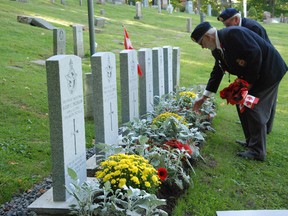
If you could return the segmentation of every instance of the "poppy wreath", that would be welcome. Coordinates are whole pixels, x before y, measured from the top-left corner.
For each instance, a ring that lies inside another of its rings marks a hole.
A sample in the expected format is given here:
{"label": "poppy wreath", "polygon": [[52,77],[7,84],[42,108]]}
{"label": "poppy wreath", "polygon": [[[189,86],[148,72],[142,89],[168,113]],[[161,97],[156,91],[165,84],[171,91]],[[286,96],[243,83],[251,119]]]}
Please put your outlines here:
{"label": "poppy wreath", "polygon": [[248,89],[249,83],[242,79],[237,78],[236,80],[227,87],[220,91],[220,97],[227,100],[227,104],[235,105],[236,104],[243,104],[248,93]]}

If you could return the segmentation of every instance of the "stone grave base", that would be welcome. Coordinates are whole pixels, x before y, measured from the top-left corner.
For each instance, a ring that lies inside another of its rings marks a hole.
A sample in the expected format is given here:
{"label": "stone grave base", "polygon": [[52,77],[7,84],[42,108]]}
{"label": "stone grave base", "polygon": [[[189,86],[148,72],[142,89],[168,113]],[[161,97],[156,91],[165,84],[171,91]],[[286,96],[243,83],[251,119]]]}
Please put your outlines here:
{"label": "stone grave base", "polygon": [[[51,216],[49,215],[58,216],[64,216],[69,215],[70,210],[69,206],[72,204],[76,204],[77,203],[74,197],[70,197],[66,202],[54,202],[53,199],[53,188],[51,188],[31,204],[27,208],[36,213],[37,213],[37,216]],[[93,178],[88,177],[87,180],[93,180]]]}
{"label": "stone grave base", "polygon": [[281,216],[288,215],[288,210],[241,210],[239,211],[218,211],[216,212],[217,216]]}

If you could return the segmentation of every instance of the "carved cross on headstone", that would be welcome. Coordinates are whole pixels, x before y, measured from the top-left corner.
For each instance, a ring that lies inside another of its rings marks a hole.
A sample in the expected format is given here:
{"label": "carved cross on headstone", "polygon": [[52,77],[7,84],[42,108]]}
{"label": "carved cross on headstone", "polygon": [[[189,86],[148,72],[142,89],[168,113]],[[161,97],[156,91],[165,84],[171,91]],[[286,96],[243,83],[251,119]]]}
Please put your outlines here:
{"label": "carved cross on headstone", "polygon": [[151,87],[151,86],[150,82],[148,86],[149,97],[149,101],[147,101],[151,104],[153,104],[153,95]]}
{"label": "carved cross on headstone", "polygon": [[134,111],[133,117],[137,116],[136,115],[136,101],[137,103],[135,96],[135,92],[133,92],[133,98],[132,100],[133,104],[133,109],[134,107],[133,111]]}
{"label": "carved cross on headstone", "polygon": [[112,116],[114,113],[113,109],[112,108],[112,104],[110,101],[110,114],[109,112],[110,117],[111,127],[111,131],[113,131],[113,120]]}
{"label": "carved cross on headstone", "polygon": [[74,147],[75,155],[77,155],[77,145],[76,136],[78,132],[79,134],[79,132],[78,128],[76,131],[76,121],[77,120],[73,119],[73,131],[72,135],[74,136]]}

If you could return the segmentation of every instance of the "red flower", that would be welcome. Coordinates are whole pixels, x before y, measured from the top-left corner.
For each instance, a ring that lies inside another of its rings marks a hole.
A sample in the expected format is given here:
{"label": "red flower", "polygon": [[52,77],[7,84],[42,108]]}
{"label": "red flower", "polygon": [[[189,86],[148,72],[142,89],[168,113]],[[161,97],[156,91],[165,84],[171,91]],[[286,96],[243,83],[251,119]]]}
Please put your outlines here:
{"label": "red flower", "polygon": [[244,100],[248,93],[248,89],[249,83],[244,80],[237,78],[239,79],[237,79],[227,87],[220,91],[220,97],[227,100],[227,104],[229,104],[229,103],[233,105],[238,104],[243,104]]}
{"label": "red flower", "polygon": [[167,175],[167,171],[166,168],[160,167],[158,170],[158,176],[160,179],[160,180],[164,181],[167,177],[168,173]]}
{"label": "red flower", "polygon": [[181,150],[182,149],[187,150],[190,155],[192,154],[192,150],[190,146],[188,144],[184,144],[179,141],[175,139],[171,139],[173,140],[166,141],[165,144],[171,147],[177,148]]}

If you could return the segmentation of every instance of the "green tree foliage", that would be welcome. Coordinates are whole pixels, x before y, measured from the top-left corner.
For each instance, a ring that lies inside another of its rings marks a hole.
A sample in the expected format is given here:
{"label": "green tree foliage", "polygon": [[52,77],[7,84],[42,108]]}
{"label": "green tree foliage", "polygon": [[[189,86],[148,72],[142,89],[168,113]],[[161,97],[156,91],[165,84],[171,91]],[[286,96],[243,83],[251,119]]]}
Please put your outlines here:
{"label": "green tree foliage", "polygon": [[250,7],[248,13],[248,18],[252,19],[257,20],[257,12],[255,8],[256,7]]}
{"label": "green tree foliage", "polygon": [[288,15],[288,4],[287,0],[264,0],[258,1],[260,0],[247,0],[248,7],[248,11],[250,7],[255,7],[256,10],[258,14],[258,18],[261,18],[262,19],[263,12],[266,11],[270,12],[272,17],[278,17],[282,14],[281,13]]}

